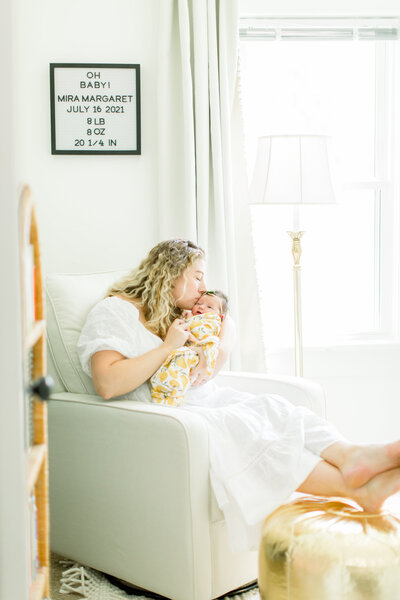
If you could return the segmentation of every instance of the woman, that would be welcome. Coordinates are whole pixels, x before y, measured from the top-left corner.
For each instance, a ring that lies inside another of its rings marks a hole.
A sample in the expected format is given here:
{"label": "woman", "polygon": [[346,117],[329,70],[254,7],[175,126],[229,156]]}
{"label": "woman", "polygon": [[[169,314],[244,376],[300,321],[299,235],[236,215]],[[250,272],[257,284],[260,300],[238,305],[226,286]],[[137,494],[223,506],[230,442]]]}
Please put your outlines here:
{"label": "woman", "polygon": [[[351,498],[369,512],[378,511],[386,498],[400,490],[400,441],[382,445],[358,446],[349,443],[326,421],[303,407],[295,407],[281,397],[270,395],[255,396],[227,388],[218,388],[214,381],[207,380],[204,364],[202,360],[192,373],[193,384],[181,409],[195,411],[207,422],[209,434],[211,483],[219,505],[224,513],[233,550],[240,551],[257,547],[263,519],[295,491],[323,496],[336,496]],[[188,326],[181,317],[183,310],[190,310],[205,291],[205,258],[203,250],[189,241],[177,239],[163,242],[154,247],[138,268],[110,289],[107,297],[96,305],[89,314],[79,341],[78,348],[83,369],[92,377],[97,392],[104,398],[124,397],[146,402],[151,401],[149,380],[173,350],[183,345],[190,336]],[[223,323],[215,375],[226,360],[234,339],[233,324],[228,317]]]}

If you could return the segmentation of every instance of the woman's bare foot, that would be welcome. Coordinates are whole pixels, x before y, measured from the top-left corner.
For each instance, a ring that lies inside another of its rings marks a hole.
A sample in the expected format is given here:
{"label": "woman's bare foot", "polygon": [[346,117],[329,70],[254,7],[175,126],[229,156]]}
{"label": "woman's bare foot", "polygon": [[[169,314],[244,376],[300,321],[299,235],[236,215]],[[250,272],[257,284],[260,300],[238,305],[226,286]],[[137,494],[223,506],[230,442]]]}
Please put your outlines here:
{"label": "woman's bare foot", "polygon": [[351,497],[367,512],[372,513],[379,512],[386,499],[400,491],[400,468],[396,468],[377,475],[361,487],[353,492]]}
{"label": "woman's bare foot", "polygon": [[365,484],[378,474],[400,467],[400,440],[386,444],[356,445],[346,445],[339,442],[327,448],[321,456],[339,468],[347,485],[352,488],[359,488]]}

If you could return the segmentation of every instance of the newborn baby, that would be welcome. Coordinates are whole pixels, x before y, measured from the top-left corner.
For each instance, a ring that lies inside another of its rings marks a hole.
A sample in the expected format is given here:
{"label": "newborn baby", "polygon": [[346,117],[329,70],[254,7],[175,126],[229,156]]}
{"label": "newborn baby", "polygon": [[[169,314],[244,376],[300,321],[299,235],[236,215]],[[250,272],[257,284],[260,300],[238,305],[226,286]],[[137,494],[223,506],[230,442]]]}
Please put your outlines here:
{"label": "newborn baby", "polygon": [[[191,311],[185,311],[183,316],[189,325],[191,334],[197,339],[196,346],[200,346],[205,355],[207,375],[211,375],[214,369],[218,351],[220,329],[222,320],[227,311],[228,298],[220,291],[209,291],[202,295]],[[171,353],[163,364],[151,378],[152,401],[158,403],[173,406],[178,406],[182,404],[186,392],[190,385],[190,371],[200,362],[199,353],[194,349],[195,343],[187,341],[185,346],[178,348]]]}

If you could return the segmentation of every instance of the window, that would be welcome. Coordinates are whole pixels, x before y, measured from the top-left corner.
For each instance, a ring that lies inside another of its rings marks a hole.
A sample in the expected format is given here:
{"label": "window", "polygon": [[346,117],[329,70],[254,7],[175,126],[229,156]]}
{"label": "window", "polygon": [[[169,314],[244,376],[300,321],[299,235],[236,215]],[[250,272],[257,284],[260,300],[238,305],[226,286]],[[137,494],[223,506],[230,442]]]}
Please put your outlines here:
{"label": "window", "polygon": [[[397,216],[395,153],[398,118],[395,112],[397,88],[396,78],[398,22],[394,19],[388,22],[344,20],[286,20],[262,19],[251,22],[244,18],[241,23],[241,63],[242,93],[248,173],[251,179],[258,137],[265,134],[316,133],[330,135],[338,185],[336,206],[301,206],[301,228],[306,232],[302,239],[302,292],[303,338],[305,345],[319,345],[351,339],[392,337],[395,331],[395,300],[398,233]],[[251,206],[254,240],[266,345],[272,347],[291,346],[293,337],[293,305],[291,241],[286,232],[292,228],[292,208],[284,206]]]}

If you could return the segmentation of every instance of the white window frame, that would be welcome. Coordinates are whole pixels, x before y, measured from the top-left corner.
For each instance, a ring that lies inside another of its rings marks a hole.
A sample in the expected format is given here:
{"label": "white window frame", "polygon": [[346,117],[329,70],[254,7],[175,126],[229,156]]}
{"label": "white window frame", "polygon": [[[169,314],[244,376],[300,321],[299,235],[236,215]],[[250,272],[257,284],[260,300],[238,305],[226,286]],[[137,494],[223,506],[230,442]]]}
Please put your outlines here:
{"label": "white window frame", "polygon": [[400,339],[400,175],[396,157],[400,157],[400,88],[398,72],[400,68],[400,42],[383,41],[397,38],[400,27],[400,19],[396,18],[383,19],[374,17],[361,19],[355,18],[305,18],[299,17],[283,18],[253,17],[241,17],[240,24],[240,38],[251,44],[251,39],[265,39],[265,43],[276,41],[289,44],[291,39],[328,39],[324,33],[331,39],[368,39],[377,37],[381,41],[360,41],[360,43],[376,43],[376,97],[375,120],[376,135],[375,150],[375,178],[371,180],[353,181],[343,186],[348,190],[368,189],[375,191],[375,328],[371,331],[365,331],[349,336],[343,336],[343,342],[360,343],[370,341],[391,341]]}

